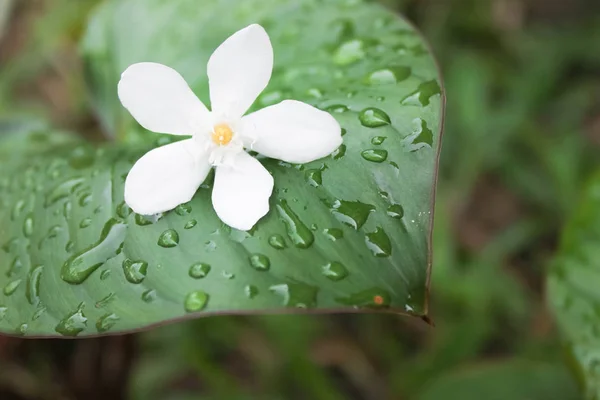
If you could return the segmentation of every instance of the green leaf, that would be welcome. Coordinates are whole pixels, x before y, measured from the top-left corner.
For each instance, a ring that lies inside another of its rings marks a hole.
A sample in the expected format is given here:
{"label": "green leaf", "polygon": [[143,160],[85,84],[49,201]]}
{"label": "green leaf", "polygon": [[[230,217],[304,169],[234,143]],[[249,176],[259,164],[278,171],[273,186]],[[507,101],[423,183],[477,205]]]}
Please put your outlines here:
{"label": "green leaf", "polygon": [[[314,1],[290,2],[286,0],[198,1],[125,0],[104,3],[93,18],[82,46],[95,107],[105,126],[126,142],[97,148],[72,138],[32,153],[22,149],[0,167],[1,208],[0,213],[0,265],[6,272],[0,276],[1,332],[31,335],[88,335],[128,331],[175,319],[220,313],[269,312],[305,308],[327,311],[362,309],[426,316],[433,199],[443,108],[439,78],[433,58],[409,24],[376,4],[353,1]],[[208,105],[208,89],[204,69],[211,52],[231,33],[253,22],[262,24],[270,34],[275,50],[275,69],[272,81],[254,109],[288,98],[303,100],[332,113],[344,129],[344,144],[329,157],[304,165],[292,165],[264,158],[259,159],[275,178],[269,213],[248,233],[230,229],[217,218],[210,201],[212,175],[206,180],[191,202],[153,219],[133,214],[123,202],[123,182],[132,164],[147,151],[172,139],[142,131],[117,101],[116,87],[120,74],[131,62],[158,61],[178,69]],[[17,135],[26,143],[34,133]],[[57,135],[48,131],[45,141]]]}
{"label": "green leaf", "polygon": [[427,384],[419,396],[419,400],[478,400],[482,399],[491,400],[578,400],[579,396],[576,386],[563,366],[515,359],[486,365],[474,365],[468,370],[444,375]]}
{"label": "green leaf", "polygon": [[585,388],[586,398],[593,399],[600,398],[600,330],[600,174],[596,174],[585,192],[583,200],[576,209],[575,214],[565,229],[561,242],[559,254],[553,264],[548,279],[548,301],[553,309],[566,340],[567,353],[577,376]]}

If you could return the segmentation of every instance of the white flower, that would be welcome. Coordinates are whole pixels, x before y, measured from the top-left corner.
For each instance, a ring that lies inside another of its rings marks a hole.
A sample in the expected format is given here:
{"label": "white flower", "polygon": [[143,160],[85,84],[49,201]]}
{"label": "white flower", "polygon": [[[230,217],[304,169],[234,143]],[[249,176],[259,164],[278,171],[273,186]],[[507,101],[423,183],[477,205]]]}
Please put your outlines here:
{"label": "white flower", "polygon": [[341,127],[331,115],[299,101],[287,100],[243,116],[269,82],[273,65],[273,51],[268,35],[262,27],[255,24],[247,27],[232,35],[215,50],[208,62],[207,69],[212,107],[212,112],[196,97],[181,75],[167,66],[148,62],[133,64],[125,70],[118,85],[118,95],[123,105],[142,126],[151,131],[176,135],[188,135],[193,137],[154,149],[138,160],[129,172],[125,184],[125,200],[132,210],[143,215],[151,215],[170,210],[190,200],[206,177],[211,167],[216,167],[212,199],[213,206],[220,219],[229,226],[242,230],[250,230],[269,210],[269,199],[274,185],[272,177],[262,164],[243,149],[250,149],[266,156],[292,163],[305,163],[327,156],[342,144]]}

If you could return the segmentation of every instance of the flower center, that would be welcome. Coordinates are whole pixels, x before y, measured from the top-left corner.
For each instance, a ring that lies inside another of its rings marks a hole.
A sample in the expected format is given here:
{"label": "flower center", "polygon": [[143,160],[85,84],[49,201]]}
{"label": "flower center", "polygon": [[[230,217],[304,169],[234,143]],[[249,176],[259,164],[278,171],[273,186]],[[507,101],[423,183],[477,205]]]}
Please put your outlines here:
{"label": "flower center", "polygon": [[230,143],[233,137],[233,132],[230,127],[226,124],[222,123],[214,126],[212,136],[211,134],[212,141],[216,144],[220,146],[226,145]]}

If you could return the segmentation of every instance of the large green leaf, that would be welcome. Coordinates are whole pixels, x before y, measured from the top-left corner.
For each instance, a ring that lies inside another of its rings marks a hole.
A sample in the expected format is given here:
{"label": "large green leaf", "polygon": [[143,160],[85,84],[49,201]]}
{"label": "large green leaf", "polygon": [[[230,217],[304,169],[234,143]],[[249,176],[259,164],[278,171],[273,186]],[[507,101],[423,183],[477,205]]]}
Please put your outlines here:
{"label": "large green leaf", "polygon": [[578,377],[582,382],[586,391],[586,399],[600,399],[600,174],[597,174],[591,182],[580,205],[565,230],[562,238],[559,255],[553,264],[548,280],[548,299],[558,320],[561,329],[566,337],[567,353]]}
{"label": "large green leaf", "polygon": [[[0,295],[0,328],[3,332],[32,335],[87,335],[130,330],[185,316],[308,308],[328,311],[364,308],[426,316],[433,199],[443,106],[439,79],[433,58],[416,32],[403,20],[375,4],[357,1],[207,0],[200,3],[195,0],[129,0],[104,3],[92,20],[82,47],[96,109],[106,128],[127,142],[98,148],[72,139],[32,152],[6,150],[18,159],[1,166],[2,200],[0,235],[5,251],[0,252],[0,263],[8,272],[0,277],[4,293]],[[120,106],[115,91],[121,70],[138,61],[158,61],[178,69],[207,104],[206,63],[213,49],[231,33],[254,21],[265,26],[274,43],[275,69],[272,81],[254,108],[289,98],[304,100],[333,113],[344,129],[344,143],[332,156],[302,166],[261,159],[276,181],[269,214],[249,233],[229,229],[219,221],[210,203],[211,176],[190,202],[154,221],[132,214],[123,203],[123,180],[134,161],[151,148],[171,139],[144,132]],[[42,141],[38,131],[29,135]]]}

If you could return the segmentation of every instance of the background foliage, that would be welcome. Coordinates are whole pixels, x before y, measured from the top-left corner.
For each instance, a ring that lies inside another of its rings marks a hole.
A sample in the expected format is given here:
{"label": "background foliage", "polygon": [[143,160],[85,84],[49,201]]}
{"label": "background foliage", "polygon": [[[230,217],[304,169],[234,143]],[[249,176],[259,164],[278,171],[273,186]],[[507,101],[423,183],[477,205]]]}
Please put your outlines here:
{"label": "background foliage", "polygon": [[[296,398],[335,399],[357,398],[448,399],[578,399],[577,382],[564,368],[575,360],[560,344],[556,328],[545,300],[545,275],[557,251],[561,230],[578,204],[585,184],[600,166],[600,11],[596,1],[504,0],[388,0],[384,3],[402,12],[415,22],[431,41],[444,71],[448,101],[446,131],[437,201],[431,311],[437,326],[434,330],[412,319],[376,315],[225,317],[202,319],[134,335],[82,341],[47,342],[0,338],[0,398],[35,399],[73,398],[194,399]],[[92,140],[100,140],[100,131],[85,96],[76,44],[94,0],[36,0],[17,2],[0,43],[0,113],[13,114],[32,109],[63,127],[80,132]]]}

